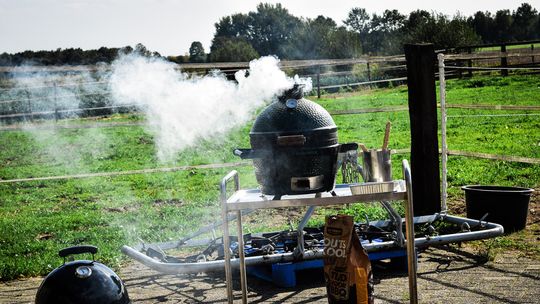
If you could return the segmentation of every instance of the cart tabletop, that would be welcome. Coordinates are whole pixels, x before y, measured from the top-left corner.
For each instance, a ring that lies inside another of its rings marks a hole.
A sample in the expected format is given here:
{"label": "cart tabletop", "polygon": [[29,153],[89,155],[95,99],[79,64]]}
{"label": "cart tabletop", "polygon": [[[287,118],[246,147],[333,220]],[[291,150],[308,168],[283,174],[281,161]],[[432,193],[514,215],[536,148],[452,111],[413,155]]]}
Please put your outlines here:
{"label": "cart tabletop", "polygon": [[[364,202],[364,203],[371,202],[397,200],[402,200],[407,198],[407,194],[404,180],[395,180],[393,183],[393,191],[389,192],[378,192],[358,194],[353,194],[350,188],[364,184],[337,184],[332,192],[325,192],[321,193],[320,197],[316,197],[315,194],[289,195],[284,195],[278,200],[273,200],[273,195],[263,195],[259,189],[242,189],[235,192],[227,199],[226,204],[227,211],[237,211],[247,209],[258,209],[288,207],[311,206],[321,206],[353,203]],[[384,183],[369,183],[375,186]]]}

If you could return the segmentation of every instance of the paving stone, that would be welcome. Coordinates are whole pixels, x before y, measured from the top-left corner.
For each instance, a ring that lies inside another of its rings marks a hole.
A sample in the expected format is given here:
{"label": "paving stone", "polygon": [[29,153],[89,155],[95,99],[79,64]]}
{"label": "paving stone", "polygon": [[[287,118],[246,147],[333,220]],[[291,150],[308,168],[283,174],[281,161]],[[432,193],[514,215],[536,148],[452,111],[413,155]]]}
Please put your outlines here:
{"label": "paving stone", "polygon": [[[418,280],[419,303],[463,304],[480,303],[540,303],[540,261],[523,258],[517,258],[517,254],[508,253],[496,257],[493,262],[484,262],[481,257],[456,247],[448,247],[444,249],[431,248],[421,254],[419,259]],[[223,274],[203,274],[178,276],[158,274],[137,263],[133,262],[119,272],[126,285],[133,303],[223,303],[227,301]],[[266,282],[248,276],[250,303],[327,303],[326,294],[321,271],[309,271],[298,275],[298,288],[280,288]],[[374,266],[376,284],[375,289],[376,303],[408,303],[408,279],[406,273],[398,272]],[[35,294],[42,278],[31,278],[0,283],[0,303],[33,303]],[[235,292],[236,302],[240,300],[239,282],[235,281]]]}

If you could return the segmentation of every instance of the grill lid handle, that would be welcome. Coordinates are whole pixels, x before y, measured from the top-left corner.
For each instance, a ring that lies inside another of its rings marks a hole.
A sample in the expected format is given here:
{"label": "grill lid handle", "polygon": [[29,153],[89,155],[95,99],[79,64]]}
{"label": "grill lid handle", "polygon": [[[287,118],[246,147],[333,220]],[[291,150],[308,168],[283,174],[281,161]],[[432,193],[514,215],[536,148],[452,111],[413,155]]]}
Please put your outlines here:
{"label": "grill lid handle", "polygon": [[70,255],[86,253],[96,254],[98,252],[98,248],[96,246],[88,245],[80,245],[78,246],[74,246],[62,249],[58,253],[60,257],[65,257]]}
{"label": "grill lid handle", "polygon": [[289,135],[287,136],[278,136],[277,139],[277,145],[280,146],[303,146],[306,142],[306,137],[303,135]]}
{"label": "grill lid handle", "polygon": [[65,264],[67,256],[72,255],[79,254],[88,253],[92,254],[92,260],[95,260],[94,256],[98,251],[98,247],[90,245],[76,245],[78,246],[74,246],[62,249],[58,252],[58,255],[63,258],[64,258],[64,264]]}
{"label": "grill lid handle", "polygon": [[239,149],[239,148],[233,150],[233,154],[241,158],[242,159],[250,159],[261,158],[268,155],[270,153],[267,151],[261,150],[243,149]]}

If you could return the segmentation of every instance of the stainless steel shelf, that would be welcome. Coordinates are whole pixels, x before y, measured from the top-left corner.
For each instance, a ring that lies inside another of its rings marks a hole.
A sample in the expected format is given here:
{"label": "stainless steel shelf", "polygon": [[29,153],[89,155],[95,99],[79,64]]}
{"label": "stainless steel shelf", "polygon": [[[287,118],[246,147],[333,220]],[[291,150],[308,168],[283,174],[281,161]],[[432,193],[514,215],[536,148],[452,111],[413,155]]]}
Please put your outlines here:
{"label": "stainless steel shelf", "polygon": [[321,193],[321,197],[314,197],[314,194],[298,195],[292,195],[282,196],[280,200],[272,200],[272,196],[264,195],[257,189],[238,190],[232,196],[227,199],[226,205],[227,211],[235,211],[247,209],[258,209],[288,207],[311,206],[323,206],[364,202],[372,202],[398,200],[405,200],[407,195],[403,180],[393,181],[398,187],[394,187],[397,191],[392,192],[352,195],[350,188],[351,184],[340,184],[336,185],[334,190],[335,196],[327,192]]}

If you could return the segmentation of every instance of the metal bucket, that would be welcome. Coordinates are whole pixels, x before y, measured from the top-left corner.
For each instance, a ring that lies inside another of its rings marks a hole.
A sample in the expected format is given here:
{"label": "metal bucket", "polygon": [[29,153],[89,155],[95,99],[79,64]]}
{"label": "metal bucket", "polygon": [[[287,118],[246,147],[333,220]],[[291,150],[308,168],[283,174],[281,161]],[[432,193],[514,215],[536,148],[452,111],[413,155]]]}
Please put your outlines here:
{"label": "metal bucket", "polygon": [[392,181],[391,158],[391,150],[386,150],[379,149],[375,150],[364,151],[362,154],[363,166],[363,170],[362,175],[365,182],[379,182]]}

